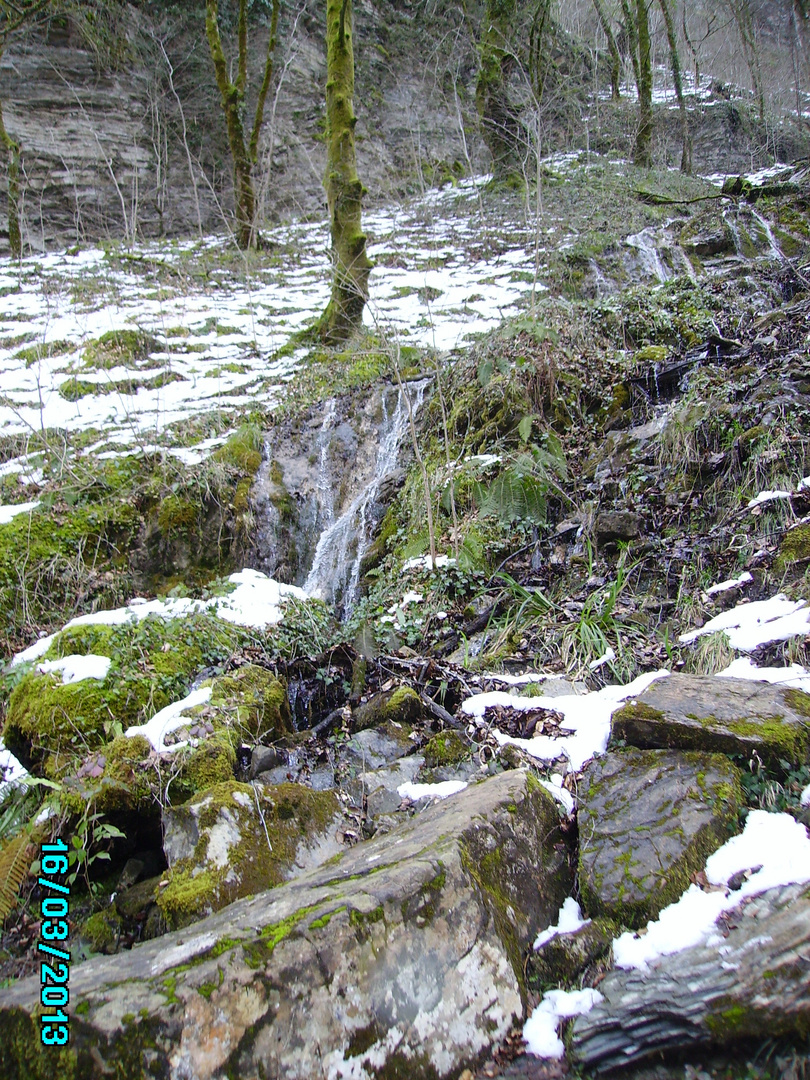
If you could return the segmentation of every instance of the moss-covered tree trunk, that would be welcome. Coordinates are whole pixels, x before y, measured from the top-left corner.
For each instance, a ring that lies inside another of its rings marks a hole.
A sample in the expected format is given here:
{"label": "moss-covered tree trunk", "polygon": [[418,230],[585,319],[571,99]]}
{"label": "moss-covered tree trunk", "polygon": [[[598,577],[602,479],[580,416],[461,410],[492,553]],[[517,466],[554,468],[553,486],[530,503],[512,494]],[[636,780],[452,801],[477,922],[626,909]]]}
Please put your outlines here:
{"label": "moss-covered tree trunk", "polygon": [[606,10],[601,0],[593,0],[594,5],[602,30],[605,35],[611,60],[611,95],[614,100],[618,100],[620,96],[621,68],[621,60],[618,48]]}
{"label": "moss-covered tree trunk", "polygon": [[9,242],[12,255],[16,258],[22,257],[22,245],[19,208],[20,147],[18,143],[8,135],[5,125],[2,110],[2,103],[0,103],[0,140],[5,150],[7,158],[7,181],[8,185],[7,196],[8,230]]}
{"label": "moss-covered tree trunk", "polygon": [[353,108],[354,70],[351,0],[327,0],[327,75],[326,98],[328,134],[328,154],[325,181],[331,229],[333,276],[331,298],[319,324],[320,335],[330,344],[346,340],[361,324],[363,311],[368,295],[368,279],[371,266],[366,250],[366,240],[361,223],[363,187],[357,174],[354,129],[356,122]]}
{"label": "moss-covered tree trunk", "polygon": [[635,8],[638,49],[638,81],[639,119],[634,148],[634,164],[639,167],[650,168],[652,163],[651,145],[653,128],[651,48],[647,0],[636,0]]}
{"label": "moss-covered tree trunk", "polygon": [[516,19],[516,0],[487,0],[480,38],[480,66],[476,90],[476,103],[482,126],[483,137],[492,157],[495,181],[505,181],[521,175],[520,124],[509,98],[509,79],[514,63],[514,54],[508,46],[509,37]]}
{"label": "moss-covered tree trunk", "polygon": [[680,113],[682,134],[682,148],[681,171],[690,175],[692,171],[691,145],[686,104],[684,96],[680,61],[675,30],[671,12],[668,0],[658,0],[664,18],[670,55],[673,78]]}
{"label": "moss-covered tree trunk", "polygon": [[[240,48],[239,71],[236,84],[231,81],[219,31],[217,0],[206,0],[206,33],[226,123],[229,147],[233,165],[237,242],[242,249],[254,246],[255,195],[252,176],[251,164],[245,140],[241,111],[244,97],[244,75],[246,59]],[[245,6],[244,1],[240,4],[240,47],[245,40],[242,33],[242,12]]]}

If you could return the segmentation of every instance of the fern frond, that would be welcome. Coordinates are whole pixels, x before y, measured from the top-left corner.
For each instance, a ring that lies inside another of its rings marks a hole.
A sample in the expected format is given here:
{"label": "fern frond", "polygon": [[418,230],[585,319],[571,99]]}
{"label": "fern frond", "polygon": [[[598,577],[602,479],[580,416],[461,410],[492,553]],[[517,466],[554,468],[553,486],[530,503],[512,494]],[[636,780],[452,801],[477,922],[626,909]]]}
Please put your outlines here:
{"label": "fern frond", "polygon": [[33,856],[33,847],[40,830],[32,832],[26,828],[0,849],[0,924],[4,921],[17,905],[20,889],[28,876]]}

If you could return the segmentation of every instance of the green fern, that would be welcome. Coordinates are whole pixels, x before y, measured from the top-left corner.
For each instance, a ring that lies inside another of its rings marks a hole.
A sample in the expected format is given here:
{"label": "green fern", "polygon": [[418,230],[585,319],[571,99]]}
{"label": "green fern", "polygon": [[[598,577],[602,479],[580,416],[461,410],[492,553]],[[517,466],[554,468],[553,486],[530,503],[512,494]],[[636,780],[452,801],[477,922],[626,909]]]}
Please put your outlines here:
{"label": "green fern", "polygon": [[545,520],[546,503],[544,482],[531,475],[524,475],[516,465],[505,469],[488,487],[478,484],[476,488],[476,500],[483,515],[496,517],[505,522],[524,520],[541,523]]}
{"label": "green fern", "polygon": [[0,923],[2,923],[17,906],[20,890],[29,873],[32,859],[32,847],[40,830],[31,831],[25,829],[0,848]]}

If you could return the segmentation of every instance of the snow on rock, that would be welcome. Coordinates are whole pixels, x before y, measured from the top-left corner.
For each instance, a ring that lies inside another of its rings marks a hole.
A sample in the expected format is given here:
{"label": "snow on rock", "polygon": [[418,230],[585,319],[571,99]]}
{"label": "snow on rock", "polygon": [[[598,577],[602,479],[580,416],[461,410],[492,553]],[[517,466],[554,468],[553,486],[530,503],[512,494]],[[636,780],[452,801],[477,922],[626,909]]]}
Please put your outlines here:
{"label": "snow on rock", "polygon": [[610,735],[611,716],[618,706],[627,699],[641,694],[654,680],[670,675],[666,669],[650,673],[646,673],[624,686],[611,685],[596,691],[580,695],[522,697],[502,691],[492,691],[474,695],[463,702],[462,709],[466,715],[482,721],[487,708],[498,706],[524,711],[541,708],[562,713],[564,718],[560,725],[561,730],[572,733],[557,737],[542,735],[529,739],[513,738],[495,729],[492,733],[500,745],[513,744],[540,761],[552,761],[561,756],[568,757],[570,771],[577,771],[595,754],[604,752]]}
{"label": "snow on rock", "polygon": [[810,671],[795,663],[785,667],[758,667],[748,656],[736,658],[727,668],[717,673],[717,677],[739,678],[790,686],[810,693]]}
{"label": "snow on rock", "polygon": [[399,786],[396,791],[401,798],[406,798],[414,802],[426,798],[436,798],[443,799],[462,791],[468,786],[466,781],[451,780],[433,784],[422,784],[409,781]]}
{"label": "snow on rock", "polygon": [[573,796],[567,789],[562,786],[563,782],[563,778],[561,774],[553,774],[548,780],[544,779],[539,780],[540,784],[551,794],[554,799],[562,805],[565,810],[566,814],[571,815],[575,808],[575,801]]}
{"label": "snow on rock", "polygon": [[684,644],[692,642],[701,636],[722,631],[726,633],[730,647],[738,651],[751,652],[760,645],[810,633],[810,609],[805,600],[791,601],[783,594],[779,594],[771,599],[738,605],[734,608],[717,615],[700,628],[681,635],[678,640]]}
{"label": "snow on rock", "polygon": [[28,772],[15,756],[6,748],[1,738],[0,740],[0,800],[4,797],[11,786],[15,786],[29,776]]}
{"label": "snow on rock", "polygon": [[[138,597],[124,607],[99,611],[79,616],[66,623],[64,629],[85,625],[123,625],[132,620],[141,621],[152,614],[167,620],[184,617],[209,610],[224,620],[241,626],[258,628],[279,622],[283,615],[282,606],[286,597],[307,599],[306,593],[298,587],[281,583],[256,570],[245,569],[231,575],[228,580],[237,587],[228,594],[206,600],[178,598],[146,600]],[[55,638],[55,634],[40,638],[31,646],[14,656],[10,666],[37,660],[47,652]]]}
{"label": "snow on rock", "polygon": [[112,662],[109,657],[92,654],[82,655],[71,654],[60,659],[51,661],[43,661],[37,667],[38,673],[61,673],[63,684],[71,684],[87,679],[92,679],[103,681],[107,675]]}
{"label": "snow on rock", "polygon": [[534,950],[538,950],[549,941],[560,934],[572,933],[588,923],[590,919],[583,919],[580,905],[571,897],[567,897],[559,911],[557,923],[538,934],[533,946]]}
{"label": "snow on rock", "polygon": [[562,1058],[565,1051],[564,1045],[557,1035],[557,1031],[560,1021],[589,1012],[595,1005],[603,1000],[602,995],[596,990],[588,988],[574,991],[554,990],[547,992],[524,1026],[523,1037],[527,1044],[528,1051],[537,1057]]}
{"label": "snow on rock", "polygon": [[193,691],[183,699],[167,706],[154,715],[146,724],[129,728],[123,733],[130,738],[139,735],[145,736],[157,752],[176,751],[186,746],[186,742],[182,741],[167,747],[165,740],[166,736],[178,728],[189,723],[189,718],[182,714],[196,706],[205,704],[211,699],[212,689],[210,685]]}
{"label": "snow on rock", "polygon": [[739,577],[725,580],[710,587],[706,590],[706,596],[712,596],[739,587],[752,581],[754,579],[749,571],[745,571]]}
{"label": "snow on rock", "polygon": [[[715,922],[722,913],[735,907],[745,898],[777,886],[810,881],[810,838],[805,827],[788,814],[756,810],[749,813],[743,833],[732,838],[707,859],[705,871],[709,884],[720,887],[714,891],[704,891],[693,883],[678,901],[663,910],[656,921],[648,923],[647,930],[639,935],[627,931],[613,942],[614,961],[617,967],[646,969],[659,958],[699,944],[720,945],[724,940],[715,930]],[[739,889],[731,890],[726,887],[731,877],[742,871],[751,871]]]}
{"label": "snow on rock", "polygon": [[34,501],[18,504],[4,505],[0,506],[0,525],[8,524],[13,518],[22,513],[31,512],[40,506],[40,501]]}

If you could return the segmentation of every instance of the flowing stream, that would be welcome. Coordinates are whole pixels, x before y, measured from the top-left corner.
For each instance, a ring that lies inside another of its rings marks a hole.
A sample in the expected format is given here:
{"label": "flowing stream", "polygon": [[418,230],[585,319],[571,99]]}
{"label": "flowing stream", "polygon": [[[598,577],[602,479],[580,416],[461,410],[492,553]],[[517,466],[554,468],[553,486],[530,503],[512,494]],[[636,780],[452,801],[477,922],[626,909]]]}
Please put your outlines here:
{"label": "flowing stream", "polygon": [[383,480],[395,469],[402,441],[409,429],[409,407],[415,414],[421,406],[429,378],[399,387],[394,409],[390,412],[384,395],[382,399],[383,415],[374,472],[370,481],[355,497],[346,511],[332,522],[331,487],[326,458],[328,424],[334,421],[334,402],[329,403],[321,430],[322,440],[318,482],[319,498],[323,487],[327,501],[323,504],[325,521],[330,522],[319,537],[312,566],[304,586],[307,595],[337,602],[344,618],[353,606],[359,580],[361,562],[371,540],[371,509],[376,500]]}

